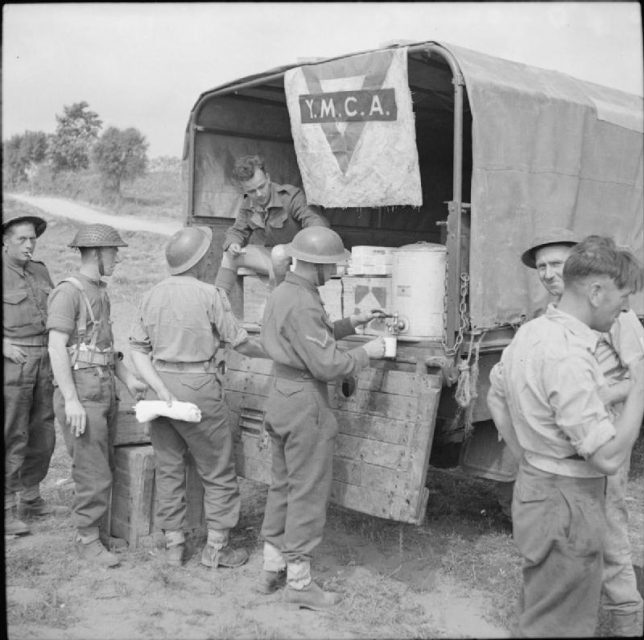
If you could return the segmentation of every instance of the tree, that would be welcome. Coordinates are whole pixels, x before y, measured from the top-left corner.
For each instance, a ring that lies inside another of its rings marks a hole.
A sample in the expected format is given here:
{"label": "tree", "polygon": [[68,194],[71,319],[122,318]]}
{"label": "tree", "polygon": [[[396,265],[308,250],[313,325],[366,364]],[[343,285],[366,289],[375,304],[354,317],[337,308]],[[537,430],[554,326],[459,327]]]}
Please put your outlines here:
{"label": "tree", "polygon": [[142,134],[136,128],[128,128],[123,130],[113,127],[109,127],[94,145],[92,155],[94,163],[101,176],[104,190],[108,193],[120,195],[121,182],[132,180],[138,176],[144,174],[147,167],[147,153],[148,144]]}
{"label": "tree", "polygon": [[88,168],[90,159],[91,149],[97,138],[102,125],[97,113],[89,110],[88,102],[82,101],[63,108],[63,115],[56,115],[57,125],[56,133],[51,137],[48,152],[54,173],[64,170],[76,171]]}
{"label": "tree", "polygon": [[3,163],[4,183],[14,187],[28,179],[30,170],[33,170],[34,166],[43,162],[46,156],[48,135],[41,131],[25,131],[24,135],[17,134],[3,143]]}

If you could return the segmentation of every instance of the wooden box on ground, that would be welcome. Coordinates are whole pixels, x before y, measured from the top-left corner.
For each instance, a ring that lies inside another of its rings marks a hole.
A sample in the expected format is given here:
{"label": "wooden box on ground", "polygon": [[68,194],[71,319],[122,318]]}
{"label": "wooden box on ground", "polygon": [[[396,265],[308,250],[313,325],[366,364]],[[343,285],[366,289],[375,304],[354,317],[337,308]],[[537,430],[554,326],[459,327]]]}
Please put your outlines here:
{"label": "wooden box on ground", "polygon": [[[119,407],[117,419],[117,423],[114,435],[113,444],[117,446],[135,444],[150,444],[150,439],[148,433],[146,433],[146,426],[149,427],[149,423],[139,423],[136,419],[134,407],[136,403],[123,383],[117,377],[116,382],[117,394],[119,398]],[[155,394],[149,390],[148,395],[148,399],[156,398]]]}
{"label": "wooden box on ground", "polygon": [[136,418],[134,410],[131,406],[121,404],[119,407],[117,423],[114,438],[113,445],[118,446],[140,444],[149,444],[150,440],[149,433],[146,433],[146,424],[149,428],[149,423],[139,423]]}
{"label": "wooden box on ground", "polygon": [[[391,309],[392,301],[392,278],[388,276],[342,276],[343,300],[342,308],[344,316],[348,316],[359,313],[367,313],[375,309],[392,312],[396,310]],[[362,333],[370,335],[383,335],[387,333],[386,323],[384,319],[376,319],[363,326],[356,327],[356,333]]]}
{"label": "wooden box on ground", "polygon": [[[154,457],[152,445],[122,446],[115,448],[115,467],[113,477],[110,530],[112,536],[124,539],[128,542],[130,549],[153,544],[153,535],[161,530],[155,522],[157,504]],[[206,536],[206,526],[203,507],[203,487],[197,474],[193,458],[189,454],[187,458],[186,483],[187,519],[185,530],[193,539]]]}

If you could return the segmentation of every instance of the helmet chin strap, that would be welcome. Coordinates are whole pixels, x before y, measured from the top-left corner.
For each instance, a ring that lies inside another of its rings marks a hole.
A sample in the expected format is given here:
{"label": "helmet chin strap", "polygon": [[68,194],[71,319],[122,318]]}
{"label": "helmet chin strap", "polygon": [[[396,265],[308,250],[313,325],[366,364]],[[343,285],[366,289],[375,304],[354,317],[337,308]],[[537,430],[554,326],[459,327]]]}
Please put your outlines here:
{"label": "helmet chin strap", "polygon": [[317,283],[316,281],[317,286],[323,286],[325,283],[324,266],[325,265],[316,263],[315,265],[316,269],[316,277]]}
{"label": "helmet chin strap", "polygon": [[98,246],[97,250],[98,262],[98,267],[99,275],[101,276],[105,275],[104,269],[103,254],[102,255],[103,248]]}

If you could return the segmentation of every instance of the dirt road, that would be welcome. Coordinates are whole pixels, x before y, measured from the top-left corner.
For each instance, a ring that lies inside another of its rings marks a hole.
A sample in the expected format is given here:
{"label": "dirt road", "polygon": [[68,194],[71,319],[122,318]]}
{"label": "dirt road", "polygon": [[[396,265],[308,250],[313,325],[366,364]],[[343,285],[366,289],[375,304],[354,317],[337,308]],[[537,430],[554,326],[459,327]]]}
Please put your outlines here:
{"label": "dirt road", "polygon": [[179,222],[161,221],[129,216],[120,216],[66,199],[46,196],[31,196],[23,194],[5,194],[5,196],[38,208],[52,215],[67,218],[86,223],[99,223],[111,225],[118,229],[132,231],[145,231],[171,237],[183,225]]}

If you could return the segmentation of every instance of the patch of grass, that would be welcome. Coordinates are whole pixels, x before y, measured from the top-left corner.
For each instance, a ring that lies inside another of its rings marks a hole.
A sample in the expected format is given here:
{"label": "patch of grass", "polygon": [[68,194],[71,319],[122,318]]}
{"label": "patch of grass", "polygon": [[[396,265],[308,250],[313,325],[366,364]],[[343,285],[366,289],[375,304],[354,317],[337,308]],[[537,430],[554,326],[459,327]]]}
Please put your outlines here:
{"label": "patch of grass", "polygon": [[237,640],[282,640],[285,636],[283,630],[278,630],[260,625],[256,622],[242,615],[237,622],[230,624],[224,624],[209,634],[208,640],[222,640],[230,638],[234,638]]}
{"label": "patch of grass", "polygon": [[52,628],[67,628],[74,623],[76,619],[65,602],[59,596],[57,591],[53,590],[46,593],[45,597],[37,602],[22,603],[12,604],[7,610],[7,621],[9,625],[35,625]]}
{"label": "patch of grass", "polygon": [[337,616],[343,620],[350,630],[358,633],[366,628],[372,630],[372,638],[386,638],[390,637],[409,638],[418,637],[418,624],[427,623],[424,610],[419,605],[409,601],[406,597],[408,589],[404,584],[392,581],[384,577],[361,571],[358,578],[347,579],[335,577],[325,581],[324,587],[329,590],[343,593],[343,600],[337,607]]}
{"label": "patch of grass", "polygon": [[160,220],[177,220],[184,217],[187,200],[187,178],[179,159],[172,159],[176,161],[166,163],[154,170],[129,182],[122,184],[120,197],[104,193],[100,176],[92,170],[76,172],[63,172],[54,177],[49,169],[43,166],[30,185],[24,184],[15,190],[23,190],[35,195],[45,195],[67,198],[91,205],[104,207],[117,215],[145,217]]}

